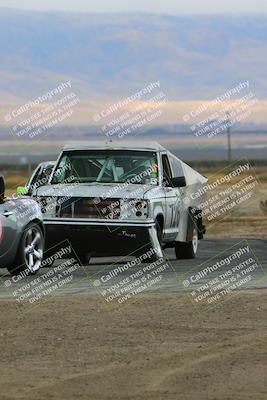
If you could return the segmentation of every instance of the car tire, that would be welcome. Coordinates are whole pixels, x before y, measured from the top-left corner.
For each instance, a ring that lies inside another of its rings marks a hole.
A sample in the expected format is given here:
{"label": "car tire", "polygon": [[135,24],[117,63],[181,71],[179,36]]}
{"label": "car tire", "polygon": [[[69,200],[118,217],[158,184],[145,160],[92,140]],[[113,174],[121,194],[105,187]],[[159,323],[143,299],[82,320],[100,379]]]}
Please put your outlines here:
{"label": "car tire", "polygon": [[27,275],[34,275],[38,272],[41,267],[43,258],[44,250],[44,235],[42,230],[40,226],[36,223],[30,223],[24,230],[21,238],[15,260],[11,266],[7,267],[8,270],[11,275],[18,275],[25,271]]}
{"label": "car tire", "polygon": [[162,239],[163,231],[162,227],[157,219],[155,223],[156,227],[157,235],[160,245],[162,246]]}
{"label": "car tire", "polygon": [[86,254],[87,253],[80,252],[76,252],[77,254],[78,260],[81,266],[88,266],[90,262],[91,256]]}
{"label": "car tire", "polygon": [[198,247],[198,232],[197,228],[193,228],[193,237],[192,241],[186,242],[175,242],[175,250],[176,258],[179,259],[192,259],[196,258],[197,251]]}

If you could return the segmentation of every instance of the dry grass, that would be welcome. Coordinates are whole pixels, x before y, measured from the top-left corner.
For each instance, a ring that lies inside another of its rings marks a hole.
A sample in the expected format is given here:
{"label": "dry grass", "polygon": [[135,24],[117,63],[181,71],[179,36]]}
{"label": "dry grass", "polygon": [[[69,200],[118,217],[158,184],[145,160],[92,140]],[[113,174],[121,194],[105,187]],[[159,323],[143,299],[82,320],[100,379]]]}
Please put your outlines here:
{"label": "dry grass", "polygon": [[[240,207],[235,207],[232,212],[225,213],[221,220],[214,223],[207,223],[207,236],[212,237],[232,237],[261,238],[267,238],[267,214],[262,211],[260,207],[260,201],[263,200],[263,201],[267,200],[267,167],[256,167],[242,174],[242,178],[236,178],[232,180],[232,184],[239,182],[242,179],[250,175],[254,175],[258,182],[257,186],[253,190],[253,196],[249,200],[244,202]],[[222,170],[218,172],[208,169],[201,171],[204,175],[208,177],[210,182],[222,177],[227,173],[227,170]],[[226,190],[230,185],[220,185],[220,190]],[[210,194],[211,196],[215,194],[216,190]]]}
{"label": "dry grass", "polygon": [[28,180],[28,176],[27,172],[8,171],[5,174],[5,176],[7,188],[8,191],[13,191],[18,186],[22,186],[26,184]]}

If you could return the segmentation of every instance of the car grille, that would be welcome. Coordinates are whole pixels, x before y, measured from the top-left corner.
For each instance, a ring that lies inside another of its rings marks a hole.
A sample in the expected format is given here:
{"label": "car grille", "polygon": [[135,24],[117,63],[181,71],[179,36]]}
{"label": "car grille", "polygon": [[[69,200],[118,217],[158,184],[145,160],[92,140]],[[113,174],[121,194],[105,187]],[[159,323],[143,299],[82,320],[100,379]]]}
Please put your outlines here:
{"label": "car grille", "polygon": [[111,198],[103,200],[104,199],[86,198],[72,198],[61,202],[59,209],[59,216],[67,218],[85,218],[116,219],[120,219],[120,199]]}

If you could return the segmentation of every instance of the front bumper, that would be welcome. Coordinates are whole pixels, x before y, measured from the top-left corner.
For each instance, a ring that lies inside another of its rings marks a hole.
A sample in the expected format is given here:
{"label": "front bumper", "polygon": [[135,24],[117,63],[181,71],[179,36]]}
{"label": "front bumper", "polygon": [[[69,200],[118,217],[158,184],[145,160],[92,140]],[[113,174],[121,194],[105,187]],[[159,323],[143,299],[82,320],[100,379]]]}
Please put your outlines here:
{"label": "front bumper", "polygon": [[44,221],[46,232],[46,248],[48,249],[67,239],[76,251],[86,253],[91,253],[97,256],[134,255],[144,253],[149,248],[153,248],[159,258],[163,257],[162,251],[158,241],[156,228],[154,220],[142,221],[133,221],[88,219],[88,220],[76,218],[51,218]]}

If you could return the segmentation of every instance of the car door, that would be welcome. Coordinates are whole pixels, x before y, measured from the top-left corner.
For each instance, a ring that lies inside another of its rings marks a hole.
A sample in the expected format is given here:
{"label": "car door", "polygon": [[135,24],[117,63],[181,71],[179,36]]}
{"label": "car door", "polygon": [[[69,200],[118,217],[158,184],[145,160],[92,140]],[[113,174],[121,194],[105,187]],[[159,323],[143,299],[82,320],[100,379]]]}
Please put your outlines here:
{"label": "car door", "polygon": [[13,251],[14,246],[16,246],[18,235],[17,217],[14,213],[14,206],[12,201],[7,201],[0,205],[0,260],[6,256],[9,253]]}
{"label": "car door", "polygon": [[178,229],[180,209],[181,203],[180,196],[180,192],[178,188],[174,188],[171,181],[172,177],[172,172],[169,160],[167,154],[162,154],[161,159],[162,166],[163,180],[164,191],[165,197],[165,237],[169,239],[173,239],[176,237]]}

